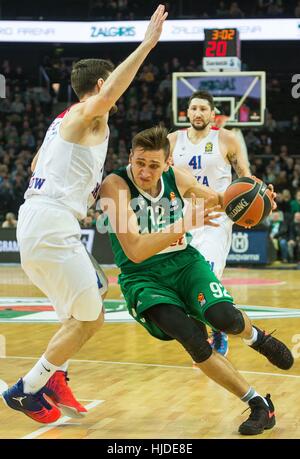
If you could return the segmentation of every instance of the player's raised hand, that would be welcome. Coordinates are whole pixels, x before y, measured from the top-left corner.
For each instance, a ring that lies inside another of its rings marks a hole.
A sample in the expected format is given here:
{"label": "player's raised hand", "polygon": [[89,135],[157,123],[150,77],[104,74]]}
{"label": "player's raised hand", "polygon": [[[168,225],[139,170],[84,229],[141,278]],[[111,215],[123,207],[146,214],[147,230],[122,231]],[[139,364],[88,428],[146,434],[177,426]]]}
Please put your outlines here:
{"label": "player's raised hand", "polygon": [[270,190],[272,201],[272,211],[273,211],[277,209],[277,204],[275,200],[277,195],[275,191],[274,192],[274,187],[271,183],[270,185],[269,183],[268,188]]}
{"label": "player's raised hand", "polygon": [[150,45],[152,49],[154,47],[155,47],[160,37],[165,19],[167,18],[168,14],[165,10],[165,6],[163,5],[159,5],[155,12],[153,14],[148,25],[143,42]]}

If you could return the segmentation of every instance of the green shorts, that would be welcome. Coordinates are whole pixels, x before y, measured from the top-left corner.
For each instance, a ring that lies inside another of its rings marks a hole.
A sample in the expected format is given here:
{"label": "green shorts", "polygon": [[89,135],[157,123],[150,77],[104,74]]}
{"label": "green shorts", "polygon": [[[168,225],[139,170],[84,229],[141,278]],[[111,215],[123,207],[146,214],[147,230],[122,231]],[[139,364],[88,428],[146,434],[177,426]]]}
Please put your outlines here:
{"label": "green shorts", "polygon": [[129,312],[133,318],[147,329],[150,334],[159,339],[166,340],[172,339],[154,324],[143,317],[143,313],[148,309],[157,304],[171,304],[181,308],[190,316],[212,327],[204,318],[204,314],[207,309],[217,303],[226,301],[227,302],[233,303],[233,299],[211,270],[209,264],[201,254],[190,245],[184,251],[175,253],[174,255],[159,263],[149,267],[145,270],[129,273],[121,273],[119,277],[119,281],[121,289],[126,301]]}

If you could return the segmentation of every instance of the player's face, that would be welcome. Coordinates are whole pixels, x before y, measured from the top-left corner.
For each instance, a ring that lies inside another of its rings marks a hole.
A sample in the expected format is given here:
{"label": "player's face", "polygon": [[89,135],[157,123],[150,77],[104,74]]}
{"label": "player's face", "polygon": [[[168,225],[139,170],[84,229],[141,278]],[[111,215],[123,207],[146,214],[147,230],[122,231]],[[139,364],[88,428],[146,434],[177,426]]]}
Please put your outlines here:
{"label": "player's face", "polygon": [[208,101],[205,99],[193,98],[188,108],[188,117],[193,128],[198,131],[202,131],[209,125],[212,120],[213,114],[214,112],[212,111]]}
{"label": "player's face", "polygon": [[166,161],[164,152],[162,149],[153,151],[146,151],[141,148],[137,148],[131,153],[130,158],[131,169],[133,176],[134,180],[138,187],[145,191],[155,189],[164,171],[168,170],[168,165]]}

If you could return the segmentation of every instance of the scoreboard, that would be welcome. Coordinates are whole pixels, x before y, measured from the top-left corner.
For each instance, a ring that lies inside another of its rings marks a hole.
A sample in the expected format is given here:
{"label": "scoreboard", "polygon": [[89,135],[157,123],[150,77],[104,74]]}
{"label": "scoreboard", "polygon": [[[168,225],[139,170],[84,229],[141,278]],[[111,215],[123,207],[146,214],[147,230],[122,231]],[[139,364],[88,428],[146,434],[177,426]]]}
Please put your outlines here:
{"label": "scoreboard", "polygon": [[203,60],[203,67],[205,71],[216,71],[220,70],[231,71],[240,71],[241,67],[240,54],[240,46],[239,31],[233,28],[221,29],[214,28],[216,29],[204,29],[205,34]]}

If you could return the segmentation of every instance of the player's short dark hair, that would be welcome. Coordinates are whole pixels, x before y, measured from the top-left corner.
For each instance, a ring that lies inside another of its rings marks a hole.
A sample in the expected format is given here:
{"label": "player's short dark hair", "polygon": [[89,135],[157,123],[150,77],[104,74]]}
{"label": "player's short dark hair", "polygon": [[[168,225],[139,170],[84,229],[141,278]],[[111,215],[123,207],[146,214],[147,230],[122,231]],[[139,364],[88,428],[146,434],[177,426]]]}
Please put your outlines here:
{"label": "player's short dark hair", "polygon": [[203,99],[207,100],[210,106],[211,110],[214,110],[214,103],[213,96],[207,91],[201,90],[197,90],[199,91],[195,91],[190,97],[188,103],[188,108],[190,105],[192,100],[195,98]]}
{"label": "player's short dark hair", "polygon": [[71,85],[74,91],[79,99],[85,95],[93,90],[99,78],[106,80],[111,72],[114,70],[114,65],[109,60],[97,59],[83,59],[73,64],[71,75]]}
{"label": "player's short dark hair", "polygon": [[163,149],[164,150],[165,158],[166,160],[169,156],[170,152],[170,143],[168,137],[168,130],[161,126],[154,126],[154,127],[144,130],[138,133],[133,137],[132,144],[132,148],[133,152],[137,147],[141,148],[146,151],[151,151]]}

